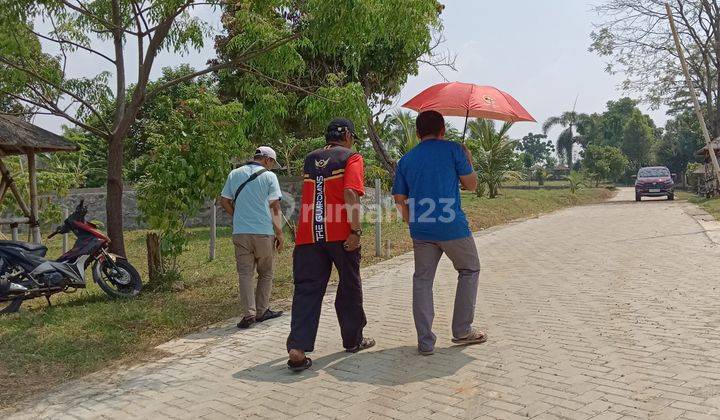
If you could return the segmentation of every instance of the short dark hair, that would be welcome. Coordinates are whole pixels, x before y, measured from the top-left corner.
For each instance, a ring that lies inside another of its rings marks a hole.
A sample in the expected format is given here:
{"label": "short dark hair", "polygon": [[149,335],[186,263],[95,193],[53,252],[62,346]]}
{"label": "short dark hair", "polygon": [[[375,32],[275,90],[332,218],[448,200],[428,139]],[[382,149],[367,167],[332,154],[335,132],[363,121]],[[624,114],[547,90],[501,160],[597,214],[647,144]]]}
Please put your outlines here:
{"label": "short dark hair", "polygon": [[445,127],[445,122],[443,116],[437,111],[430,110],[428,111],[424,111],[419,114],[416,119],[416,129],[419,136],[424,137],[430,135],[439,135]]}

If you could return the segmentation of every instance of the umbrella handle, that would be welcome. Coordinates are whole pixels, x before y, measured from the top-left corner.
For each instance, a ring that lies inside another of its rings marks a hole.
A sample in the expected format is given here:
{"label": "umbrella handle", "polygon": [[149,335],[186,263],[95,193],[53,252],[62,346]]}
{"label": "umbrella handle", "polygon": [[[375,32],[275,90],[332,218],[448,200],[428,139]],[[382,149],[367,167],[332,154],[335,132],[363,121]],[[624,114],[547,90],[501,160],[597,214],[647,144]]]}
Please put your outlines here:
{"label": "umbrella handle", "polygon": [[469,113],[469,108],[466,113],[464,126],[462,138],[462,143],[465,144],[466,133],[468,121]]}

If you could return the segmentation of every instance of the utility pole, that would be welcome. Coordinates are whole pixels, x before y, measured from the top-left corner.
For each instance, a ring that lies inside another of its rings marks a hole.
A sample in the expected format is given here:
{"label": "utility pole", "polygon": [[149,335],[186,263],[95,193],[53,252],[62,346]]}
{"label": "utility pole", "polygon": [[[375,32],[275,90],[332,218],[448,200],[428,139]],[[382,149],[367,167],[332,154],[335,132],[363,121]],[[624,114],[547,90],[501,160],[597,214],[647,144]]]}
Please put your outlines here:
{"label": "utility pole", "polygon": [[713,190],[717,193],[720,187],[719,183],[720,177],[720,166],[713,145],[697,95],[694,88],[680,40],[671,8],[669,3],[665,3],[666,10],[674,40],[676,49],[680,59],[687,86],[694,104],[694,109],[702,130],[713,167],[715,176]]}

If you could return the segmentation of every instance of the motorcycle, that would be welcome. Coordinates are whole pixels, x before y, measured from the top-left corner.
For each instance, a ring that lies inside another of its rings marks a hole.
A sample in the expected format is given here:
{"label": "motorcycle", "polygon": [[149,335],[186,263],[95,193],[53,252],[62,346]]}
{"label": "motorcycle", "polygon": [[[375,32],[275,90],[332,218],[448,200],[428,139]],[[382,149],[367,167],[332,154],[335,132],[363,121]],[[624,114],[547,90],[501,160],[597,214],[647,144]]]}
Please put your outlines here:
{"label": "motorcycle", "polygon": [[24,301],[44,296],[50,305],[50,296],[63,292],[73,292],[86,286],[86,270],[92,264],[92,278],[106,294],[113,298],[127,298],[136,296],[141,292],[142,282],[139,274],[126,258],[107,252],[111,240],[92,223],[85,220],[87,209],[82,199],[73,212],[48,238],[72,232],[76,237],[75,245],[55,261],[46,259],[47,247],[42,245],[17,241],[0,241],[0,314],[17,312]]}

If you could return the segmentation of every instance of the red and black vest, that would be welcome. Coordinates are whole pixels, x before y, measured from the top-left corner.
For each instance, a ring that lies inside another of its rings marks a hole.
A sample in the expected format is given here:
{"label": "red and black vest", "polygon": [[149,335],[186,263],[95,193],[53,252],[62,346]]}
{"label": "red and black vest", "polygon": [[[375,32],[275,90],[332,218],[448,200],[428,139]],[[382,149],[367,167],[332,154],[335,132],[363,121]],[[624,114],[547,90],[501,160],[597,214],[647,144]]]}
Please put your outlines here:
{"label": "red and black vest", "polygon": [[358,153],[341,146],[331,144],[310,153],[306,158],[304,164],[304,178],[302,194],[302,206],[300,210],[296,240],[296,245],[324,242],[342,241],[346,240],[350,232],[350,226],[348,222],[344,196],[345,184],[345,172],[348,161]]}

